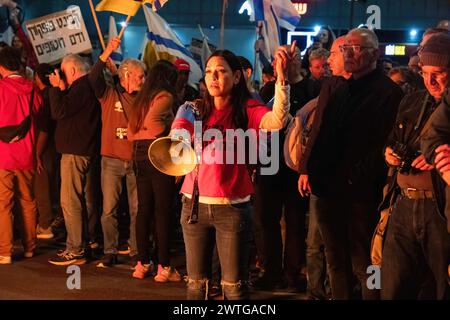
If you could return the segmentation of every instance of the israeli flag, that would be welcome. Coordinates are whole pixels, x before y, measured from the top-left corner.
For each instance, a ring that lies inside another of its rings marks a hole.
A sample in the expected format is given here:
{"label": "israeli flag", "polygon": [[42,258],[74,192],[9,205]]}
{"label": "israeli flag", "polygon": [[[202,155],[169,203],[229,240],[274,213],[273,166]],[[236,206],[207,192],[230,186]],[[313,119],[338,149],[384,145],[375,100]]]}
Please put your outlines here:
{"label": "israeli flag", "polygon": [[[113,38],[117,37],[118,35],[115,19],[112,14],[111,16],[110,14],[109,25],[109,34],[108,39],[109,41]],[[123,56],[121,47],[119,45],[119,48],[111,54],[111,58],[115,64],[120,64],[123,59]]]}
{"label": "israeli flag", "polygon": [[260,27],[262,37],[269,49],[270,56],[272,59],[280,43],[280,26],[291,31],[295,29],[300,20],[300,16],[290,0],[254,0],[249,2],[252,8],[252,13],[250,17],[250,21],[256,21],[261,22],[264,24],[262,28]]}

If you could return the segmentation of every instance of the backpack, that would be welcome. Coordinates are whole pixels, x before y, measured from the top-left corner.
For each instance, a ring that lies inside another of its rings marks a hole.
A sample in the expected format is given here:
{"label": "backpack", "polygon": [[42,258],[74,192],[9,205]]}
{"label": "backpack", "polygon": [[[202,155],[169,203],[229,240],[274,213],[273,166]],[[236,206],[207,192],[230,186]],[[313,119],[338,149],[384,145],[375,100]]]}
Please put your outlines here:
{"label": "backpack", "polygon": [[309,140],[316,111],[316,107],[318,102],[318,97],[310,101],[297,111],[296,115],[290,122],[285,133],[285,139],[283,149],[284,157],[286,165],[291,169],[299,173],[299,168],[305,152],[308,140]]}
{"label": "backpack", "polygon": [[15,125],[0,127],[0,141],[7,143],[13,143],[18,141],[24,138],[27,134],[30,129],[31,125],[32,117],[32,109],[34,97],[34,88],[31,93],[31,96],[29,108],[29,114],[22,122],[17,125]]}

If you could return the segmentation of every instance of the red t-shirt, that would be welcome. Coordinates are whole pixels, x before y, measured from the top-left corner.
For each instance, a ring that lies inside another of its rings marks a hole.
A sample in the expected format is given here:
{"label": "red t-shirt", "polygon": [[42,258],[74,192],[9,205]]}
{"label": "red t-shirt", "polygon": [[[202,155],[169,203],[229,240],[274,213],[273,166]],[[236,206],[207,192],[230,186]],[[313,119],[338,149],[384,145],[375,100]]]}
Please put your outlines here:
{"label": "red t-shirt", "polygon": [[[213,109],[208,119],[203,122],[202,128],[203,134],[208,129],[214,128],[221,132],[224,140],[220,139],[220,135],[210,139],[203,136],[202,161],[199,167],[198,183],[200,196],[207,197],[217,197],[230,199],[245,198],[253,193],[253,187],[246,163],[238,164],[236,160],[237,156],[235,151],[233,163],[226,164],[227,149],[226,145],[233,142],[230,135],[227,140],[226,129],[235,129],[232,118],[232,110],[231,106],[222,110]],[[262,117],[271,110],[254,99],[247,101],[248,129],[253,129],[256,134],[258,133],[260,124]],[[195,172],[192,172],[186,176],[180,193],[192,194]],[[173,124],[172,129],[185,128],[192,134],[192,123],[178,119]],[[213,163],[213,159],[222,159],[222,163]]]}

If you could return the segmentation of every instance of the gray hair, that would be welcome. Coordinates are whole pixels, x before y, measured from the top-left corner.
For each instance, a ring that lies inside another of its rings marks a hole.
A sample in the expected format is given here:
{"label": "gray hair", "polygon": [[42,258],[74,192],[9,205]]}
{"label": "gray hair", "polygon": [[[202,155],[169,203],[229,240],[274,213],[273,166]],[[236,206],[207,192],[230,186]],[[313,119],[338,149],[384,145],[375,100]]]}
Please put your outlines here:
{"label": "gray hair", "polygon": [[141,61],[136,59],[130,58],[126,59],[121,63],[121,64],[118,70],[119,78],[122,79],[124,78],[126,73],[130,71],[130,69],[135,68],[139,68],[145,72],[146,68],[146,65]]}
{"label": "gray hair", "polygon": [[80,56],[76,54],[69,54],[64,57],[62,61],[61,65],[67,63],[72,63],[77,71],[83,74],[84,74],[88,73],[90,69],[90,65]]}
{"label": "gray hair", "polygon": [[379,43],[378,38],[374,31],[370,30],[371,29],[359,28],[354,28],[356,29],[352,29],[347,35],[347,36],[353,33],[359,34],[360,36],[364,38],[366,42],[373,46],[373,48],[379,49]]}
{"label": "gray hair", "polygon": [[313,60],[320,59],[328,59],[330,52],[327,50],[323,48],[319,48],[312,51],[311,52],[309,56],[309,60],[310,64]]}

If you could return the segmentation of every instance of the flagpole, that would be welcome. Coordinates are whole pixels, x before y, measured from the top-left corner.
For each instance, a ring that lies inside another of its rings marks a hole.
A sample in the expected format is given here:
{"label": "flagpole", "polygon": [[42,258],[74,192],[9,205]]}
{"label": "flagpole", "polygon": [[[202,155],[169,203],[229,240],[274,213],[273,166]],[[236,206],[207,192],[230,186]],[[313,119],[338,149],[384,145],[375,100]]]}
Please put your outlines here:
{"label": "flagpole", "polygon": [[205,34],[200,24],[198,23],[197,25],[201,34],[203,40],[205,37],[208,41],[209,40],[207,36]]}
{"label": "flagpole", "polygon": [[221,24],[220,41],[220,49],[223,50],[224,48],[224,38],[225,20],[225,12],[228,4],[228,0],[222,0],[223,4],[222,13]]}
{"label": "flagpole", "polygon": [[[254,58],[254,63],[253,67],[255,71],[254,73],[253,71],[253,81],[255,81],[256,75],[256,67],[257,63],[258,53],[256,49],[256,46],[254,46],[255,51]],[[255,45],[257,41],[258,41],[259,37],[259,27],[257,27],[256,30],[256,36]]]}
{"label": "flagpole", "polygon": [[92,0],[89,0],[89,2],[92,13],[97,30],[100,42],[103,50],[105,50],[106,47],[104,42],[102,33],[100,28],[99,25],[96,13],[93,5]]}
{"label": "flagpole", "polygon": [[124,25],[121,30],[118,36],[119,39],[121,39],[125,30],[125,29],[128,25],[128,24],[132,17],[132,15],[128,15]]}

